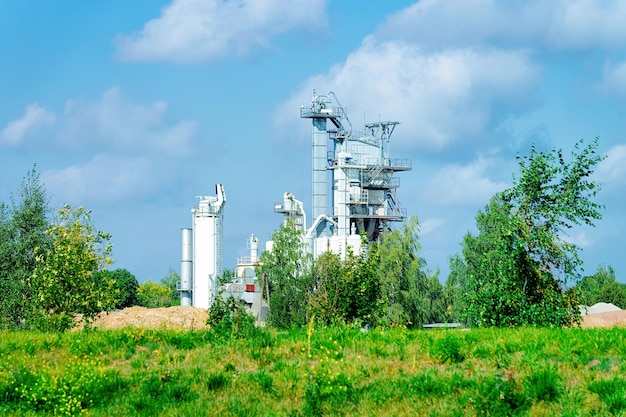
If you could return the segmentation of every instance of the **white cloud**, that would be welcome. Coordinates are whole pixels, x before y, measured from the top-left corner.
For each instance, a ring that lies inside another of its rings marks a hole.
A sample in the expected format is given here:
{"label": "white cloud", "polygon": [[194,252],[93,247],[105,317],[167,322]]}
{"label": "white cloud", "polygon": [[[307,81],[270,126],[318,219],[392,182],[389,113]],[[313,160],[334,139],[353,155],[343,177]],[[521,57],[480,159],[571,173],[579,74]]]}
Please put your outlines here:
{"label": "white cloud", "polygon": [[486,42],[505,43],[538,43],[548,47],[574,49],[623,47],[626,43],[626,2],[619,0],[557,0],[553,1],[537,0],[512,2],[508,0],[458,0],[453,2],[444,0],[421,0],[390,17],[380,27],[375,36],[383,39],[405,39],[427,47],[455,46],[460,47]]}
{"label": "white cloud", "polygon": [[425,191],[425,199],[434,204],[450,206],[470,206],[478,204],[487,204],[489,200],[494,194],[507,188],[510,185],[501,181],[494,181],[487,176],[487,171],[492,170],[496,162],[480,157],[468,165],[464,166],[455,164],[444,166],[439,172],[435,173]]}
{"label": "white cloud", "polygon": [[567,235],[561,236],[561,240],[568,243],[573,244],[581,248],[585,248],[591,246],[592,242],[587,237],[585,232],[581,232],[575,236],[569,236]]}
{"label": "white cloud", "polygon": [[608,151],[604,160],[600,162],[595,173],[599,182],[610,185],[614,184],[623,186],[626,185],[626,145],[622,144],[619,144],[614,146]]}
{"label": "white cloud", "polygon": [[325,5],[327,0],[313,0],[289,2],[277,0],[173,0],[171,4],[162,9],[161,16],[146,23],[140,32],[127,36],[120,36],[117,40],[118,54],[121,59],[133,61],[164,60],[178,62],[191,62],[234,55],[247,55],[260,48],[268,48],[272,37],[292,31],[318,31],[326,27]]}
{"label": "white cloud", "polygon": [[615,64],[608,62],[604,65],[602,78],[598,84],[601,91],[611,94],[613,93],[626,94],[626,61]]}
{"label": "white cloud", "polygon": [[121,93],[119,88],[112,88],[104,93],[100,101],[94,102],[78,99],[68,100],[66,104],[61,135],[63,143],[73,148],[106,149],[125,154],[152,154],[184,155],[191,151],[192,141],[198,130],[198,123],[193,121],[182,121],[172,125],[167,123],[168,104],[161,100],[148,105],[139,104],[125,98]]}
{"label": "white cloud", "polygon": [[0,133],[0,144],[4,144],[12,146],[17,146],[22,143],[26,136],[43,126],[53,124],[55,121],[55,115],[51,112],[40,106],[36,102],[27,106],[24,115],[20,118],[9,123],[7,125]]}
{"label": "white cloud", "polygon": [[427,235],[432,232],[440,228],[445,222],[445,220],[437,218],[430,218],[420,223],[420,234],[423,236]]}
{"label": "white cloud", "polygon": [[561,0],[556,2],[552,20],[546,39],[548,43],[556,47],[571,48],[586,48],[621,47],[626,46],[626,3],[622,0]]}
{"label": "white cloud", "polygon": [[42,180],[48,191],[54,198],[70,204],[83,205],[90,203],[110,203],[130,198],[137,198],[151,193],[164,178],[166,170],[161,161],[143,157],[129,157],[105,153],[97,155],[83,165],[74,165],[56,170],[47,170],[42,173]]}
{"label": "white cloud", "polygon": [[359,129],[362,115],[367,111],[368,121],[377,120],[376,112],[384,112],[379,117],[384,120],[399,120],[402,124],[394,135],[394,142],[405,148],[430,149],[439,150],[459,141],[469,141],[483,134],[488,124],[499,120],[493,120],[500,110],[498,103],[507,100],[508,110],[525,105],[539,79],[540,71],[526,51],[507,51],[492,49],[459,49],[429,53],[412,44],[404,42],[387,42],[379,43],[370,37],[342,63],[333,67],[325,74],[314,76],[305,82],[296,94],[278,107],[274,114],[273,123],[282,136],[291,138],[304,122],[293,117],[299,107],[310,97],[312,88],[338,91],[342,104],[346,106],[355,128]]}
{"label": "white cloud", "polygon": [[[55,200],[73,204],[112,203],[152,194],[167,183],[176,179],[178,166],[182,159],[192,154],[200,125],[195,121],[170,121],[168,103],[161,101],[145,104],[136,102],[124,96],[118,88],[112,88],[104,93],[99,100],[73,99],[67,101],[56,135],[56,150],[63,158],[58,160],[60,167],[43,172],[42,179]],[[73,165],[66,165],[68,160],[74,161]]]}

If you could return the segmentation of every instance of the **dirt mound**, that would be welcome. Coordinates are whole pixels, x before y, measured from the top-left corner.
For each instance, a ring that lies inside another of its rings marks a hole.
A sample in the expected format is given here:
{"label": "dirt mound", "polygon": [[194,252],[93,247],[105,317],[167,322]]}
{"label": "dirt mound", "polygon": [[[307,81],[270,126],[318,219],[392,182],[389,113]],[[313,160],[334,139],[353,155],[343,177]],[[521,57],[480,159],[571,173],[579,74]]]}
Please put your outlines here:
{"label": "dirt mound", "polygon": [[598,313],[591,313],[586,315],[582,317],[581,327],[586,328],[595,328],[599,327],[603,328],[620,327],[626,327],[626,310],[619,310],[615,311],[610,311]]}
{"label": "dirt mound", "polygon": [[184,329],[192,330],[209,328],[206,324],[208,316],[208,311],[204,309],[192,307],[179,307],[157,308],[132,307],[117,311],[99,314],[93,321],[92,326],[102,329],[114,329],[126,327]]}
{"label": "dirt mound", "polygon": [[[206,324],[209,312],[205,309],[189,307],[148,308],[142,307],[132,307],[122,310],[99,314],[94,320],[91,326],[103,329],[114,329],[126,327],[184,329],[192,330],[209,328]],[[626,310],[619,310],[587,314],[582,317],[581,328],[597,328],[626,327]]]}

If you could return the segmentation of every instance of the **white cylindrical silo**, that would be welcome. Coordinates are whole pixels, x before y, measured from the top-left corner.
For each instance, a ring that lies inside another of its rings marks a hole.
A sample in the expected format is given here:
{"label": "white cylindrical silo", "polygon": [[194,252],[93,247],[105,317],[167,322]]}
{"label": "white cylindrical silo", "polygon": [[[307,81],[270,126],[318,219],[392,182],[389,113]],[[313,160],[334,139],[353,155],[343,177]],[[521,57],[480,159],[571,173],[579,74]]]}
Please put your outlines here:
{"label": "white cylindrical silo", "polygon": [[192,294],[193,248],[193,243],[192,230],[188,228],[183,228],[181,231],[182,244],[181,265],[181,271],[180,296],[181,306],[191,306],[192,302]]}

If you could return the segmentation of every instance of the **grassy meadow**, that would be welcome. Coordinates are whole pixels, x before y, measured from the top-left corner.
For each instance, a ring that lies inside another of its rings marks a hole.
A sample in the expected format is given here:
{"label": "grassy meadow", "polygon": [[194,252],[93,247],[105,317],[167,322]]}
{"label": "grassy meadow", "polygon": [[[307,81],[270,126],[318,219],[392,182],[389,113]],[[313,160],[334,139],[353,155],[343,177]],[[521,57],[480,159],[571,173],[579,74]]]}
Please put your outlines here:
{"label": "grassy meadow", "polygon": [[567,329],[525,328],[470,330],[437,330],[377,329],[365,332],[353,327],[317,327],[310,324],[308,328],[282,332],[271,329],[257,329],[247,338],[221,337],[210,331],[181,331],[136,329],[83,331],[58,333],[0,332],[0,416],[64,415],[115,416],[320,416],[325,415],[390,416],[597,416],[626,415],[626,329]]}

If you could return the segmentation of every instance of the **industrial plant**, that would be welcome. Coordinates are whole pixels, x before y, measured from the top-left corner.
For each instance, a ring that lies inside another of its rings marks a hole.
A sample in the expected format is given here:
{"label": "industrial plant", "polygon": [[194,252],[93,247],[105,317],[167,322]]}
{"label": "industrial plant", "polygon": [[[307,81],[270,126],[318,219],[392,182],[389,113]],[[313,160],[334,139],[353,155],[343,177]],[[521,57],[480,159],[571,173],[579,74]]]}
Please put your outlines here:
{"label": "industrial plant", "polygon": [[[412,170],[409,159],[391,159],[389,152],[390,139],[399,121],[379,121],[365,124],[363,132],[353,131],[348,115],[333,92],[317,96],[314,90],[311,104],[300,107],[300,118],[312,120],[312,223],[308,225],[304,204],[289,192],[284,193],[283,200],[274,204],[274,212],[282,214],[287,222],[303,230],[306,249],[316,258],[325,252],[331,251],[344,257],[348,251],[360,253],[363,242],[374,242],[384,230],[391,228],[391,222],[402,221],[407,213],[401,208],[397,193],[400,183],[395,173]],[[217,277],[222,275],[223,211],[226,199],[223,186],[218,183],[215,197],[201,197],[198,206],[192,210],[192,229],[182,229],[181,280],[180,284],[181,304],[208,309],[220,292],[223,297],[233,296],[247,303],[258,320],[263,314],[261,287],[254,273],[259,263],[259,239],[253,236],[249,240],[250,257],[238,259],[236,276],[232,282],[218,290]],[[266,242],[266,250],[272,250],[272,241]]]}

